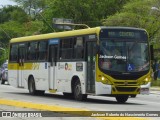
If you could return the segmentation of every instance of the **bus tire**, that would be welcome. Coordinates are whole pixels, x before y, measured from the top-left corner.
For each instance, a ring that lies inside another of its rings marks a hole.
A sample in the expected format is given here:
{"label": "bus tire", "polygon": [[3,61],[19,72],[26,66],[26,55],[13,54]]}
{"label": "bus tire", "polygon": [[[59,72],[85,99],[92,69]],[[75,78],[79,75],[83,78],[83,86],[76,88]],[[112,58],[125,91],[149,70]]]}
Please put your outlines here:
{"label": "bus tire", "polygon": [[29,79],[28,86],[29,92],[31,95],[35,95],[36,93],[35,82],[33,77],[30,77]]}
{"label": "bus tire", "polygon": [[29,92],[31,95],[43,95],[44,93],[44,91],[38,90],[36,90],[34,78],[32,77],[30,77],[28,86]]}
{"label": "bus tire", "polygon": [[74,96],[75,100],[82,101],[82,100],[86,100],[87,99],[87,95],[86,94],[82,94],[81,85],[79,80],[78,79],[75,83],[74,88]]}
{"label": "bus tire", "polygon": [[130,94],[131,98],[136,98],[137,95],[131,95]]}
{"label": "bus tire", "polygon": [[116,99],[118,103],[124,103],[128,100],[129,96],[127,95],[119,95],[121,96],[116,96]]}
{"label": "bus tire", "polygon": [[69,93],[63,92],[63,95],[67,98],[73,98],[73,93]]}

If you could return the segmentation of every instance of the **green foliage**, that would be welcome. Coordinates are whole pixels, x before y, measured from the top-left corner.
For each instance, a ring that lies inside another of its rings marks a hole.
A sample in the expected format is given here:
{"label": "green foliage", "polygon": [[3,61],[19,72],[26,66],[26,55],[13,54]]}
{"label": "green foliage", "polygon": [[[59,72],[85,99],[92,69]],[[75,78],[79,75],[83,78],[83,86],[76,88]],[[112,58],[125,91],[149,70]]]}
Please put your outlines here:
{"label": "green foliage", "polygon": [[1,54],[0,61],[0,65],[2,65],[8,58],[8,54],[9,50],[7,46],[6,48],[2,48],[5,50],[0,49],[0,56]]}
{"label": "green foliage", "polygon": [[7,7],[3,7],[0,11],[0,14],[1,18],[0,19],[0,23],[3,24],[5,22],[12,21],[10,20],[16,21],[20,23],[23,23],[28,21],[28,16],[23,9],[17,6],[5,6]]}
{"label": "green foliage", "polygon": [[151,82],[151,86],[158,86],[159,88],[160,84],[160,79],[158,77],[158,80],[154,80]]}
{"label": "green foliage", "polygon": [[[9,22],[6,22],[0,26],[4,30],[5,30],[5,33],[7,33],[8,35],[7,37],[6,34],[3,33],[3,35],[5,35],[6,36],[4,40],[3,37],[0,39],[1,42],[5,43],[5,44],[9,42],[10,38],[20,37],[20,36],[24,36],[25,35],[25,30],[24,27],[22,25],[22,24],[16,21],[9,21]],[[10,36],[8,37],[8,36]],[[11,37],[9,38],[9,37]],[[1,31],[2,32],[2,31]]]}
{"label": "green foliage", "polygon": [[125,5],[121,11],[122,12],[118,12],[114,15],[110,16],[106,19],[103,20],[103,25],[110,26],[124,26],[135,27],[142,28],[146,29],[149,34],[150,39],[151,43],[156,41],[159,40],[160,36],[158,33],[159,30],[160,32],[160,26],[159,28],[160,23],[160,12],[158,13],[159,15],[155,14],[157,12],[153,10],[151,10],[151,7],[159,5],[160,7],[160,2],[157,0],[134,0]]}
{"label": "green foliage", "polygon": [[[23,9],[30,15],[32,15],[32,12],[35,16],[36,12],[37,11],[40,9],[43,9],[45,6],[45,0],[11,0],[15,2],[16,2],[21,6],[22,6]],[[35,9],[35,11],[31,10],[34,9]]]}
{"label": "green foliage", "polygon": [[41,31],[43,27],[43,22],[41,21],[35,20],[37,21],[31,21],[24,24],[25,28],[25,36],[27,36],[35,34],[39,34]]}
{"label": "green foliage", "polygon": [[89,25],[91,27],[103,25],[101,23],[101,19],[105,18],[110,15],[114,14],[115,12],[120,10],[125,3],[130,0],[118,0],[120,1],[114,0],[46,0],[47,7],[42,13],[49,22],[50,23],[52,23],[52,18],[62,18],[73,19],[75,23],[81,23]]}
{"label": "green foliage", "polygon": [[[9,33],[11,37],[16,37],[35,34],[36,33],[43,33],[54,32],[46,23],[47,22],[51,27],[53,23],[52,18],[62,18],[73,19],[75,23],[81,23],[89,25],[91,27],[104,25],[109,26],[128,26],[144,28],[148,31],[152,43],[159,40],[160,36],[159,32],[160,28],[159,26],[160,22],[160,12],[151,11],[152,6],[160,7],[160,0],[11,0],[17,2],[18,6],[8,6],[0,9],[0,16],[1,14],[0,22],[1,26]],[[4,31],[0,30],[1,35],[0,39],[8,39]]]}
{"label": "green foliage", "polygon": [[[5,24],[0,25],[0,28],[2,28],[4,29],[2,30],[5,30],[6,33],[9,33],[7,34],[11,37],[9,38],[14,38],[18,37],[32,35],[36,33],[34,32],[38,32],[41,31],[42,27],[43,27],[43,23],[40,21],[33,21],[27,22],[22,24],[16,21],[10,21],[8,22],[3,23]],[[0,41],[6,44],[7,43],[8,43],[10,39],[9,39],[3,31],[1,31],[1,29],[0,30],[0,33],[2,33],[2,36],[0,36]]]}

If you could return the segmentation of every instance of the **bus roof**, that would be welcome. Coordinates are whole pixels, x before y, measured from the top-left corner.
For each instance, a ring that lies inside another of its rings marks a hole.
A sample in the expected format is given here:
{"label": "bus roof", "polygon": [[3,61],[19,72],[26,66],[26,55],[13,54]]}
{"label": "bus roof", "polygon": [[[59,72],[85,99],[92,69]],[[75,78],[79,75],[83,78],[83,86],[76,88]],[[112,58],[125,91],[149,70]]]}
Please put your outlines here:
{"label": "bus roof", "polygon": [[94,34],[100,30],[100,27],[96,27],[94,28],[90,28],[78,30],[69,31],[59,32],[44,34],[30,36],[15,38],[11,39],[10,42],[11,43],[25,42],[30,41],[43,40],[53,38],[61,38],[65,37],[76,36],[90,34]]}
{"label": "bus roof", "polygon": [[120,29],[124,30],[122,29],[134,30],[147,31],[145,29],[133,27],[127,27],[115,26],[111,26],[105,27],[107,26],[102,26],[99,28],[104,29]]}
{"label": "bus roof", "polygon": [[102,29],[126,29],[139,30],[146,31],[143,29],[131,27],[127,27],[111,26],[105,27],[107,26],[101,26],[99,27],[91,28],[76,30],[69,31],[59,32],[44,34],[30,36],[15,38],[11,39],[10,42],[11,43],[25,42],[30,41],[42,40],[54,38],[60,38],[73,36],[77,36],[90,34],[94,34],[99,32],[101,28]]}

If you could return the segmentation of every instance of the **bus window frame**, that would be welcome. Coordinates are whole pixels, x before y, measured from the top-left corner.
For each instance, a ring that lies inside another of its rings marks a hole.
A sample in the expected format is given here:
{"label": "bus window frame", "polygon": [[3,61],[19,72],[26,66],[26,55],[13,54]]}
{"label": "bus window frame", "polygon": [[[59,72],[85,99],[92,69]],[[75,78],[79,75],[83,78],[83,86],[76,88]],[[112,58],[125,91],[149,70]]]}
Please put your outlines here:
{"label": "bus window frame", "polygon": [[[58,45],[58,53],[57,62],[68,62],[81,61],[85,61],[85,49],[86,45],[85,47],[86,37],[90,35],[91,34],[88,34],[86,35],[72,36],[59,38],[60,40],[60,41]],[[67,39],[71,38],[72,38],[73,43],[72,44],[72,58],[70,59],[60,59],[60,56],[61,52],[60,54],[61,44],[61,40]],[[83,58],[79,59],[74,59],[74,55],[73,57],[74,51],[73,52],[74,48],[74,44],[77,37],[82,37],[83,39],[83,46],[84,50],[83,51]]]}
{"label": "bus window frame", "polygon": [[[73,44],[74,42],[73,42],[74,41],[74,37],[66,37],[66,38],[60,38],[60,41],[59,41],[58,51],[59,53],[58,53],[58,60],[60,60],[60,61],[72,60],[73,59]],[[61,50],[64,50],[65,51],[65,49],[72,49],[72,54],[71,54],[71,58],[70,59],[65,59],[65,58],[60,59],[62,57],[62,51]],[[64,48],[61,46],[63,40],[67,41],[67,40],[71,40],[72,41],[72,44],[71,44],[72,48]],[[62,49],[63,48],[63,49]]]}
{"label": "bus window frame", "polygon": [[[48,42],[50,41],[47,40],[39,40],[38,43],[38,57],[37,61],[41,62],[45,62],[46,61],[47,62],[49,58],[49,46]],[[39,59],[39,57],[40,51],[39,53],[40,42],[46,42],[46,52],[45,50],[46,54],[47,54],[45,59],[43,60]]]}
{"label": "bus window frame", "polygon": [[[32,54],[34,53],[29,53],[31,50],[31,47],[33,43],[35,44],[36,42],[36,46],[38,46],[39,42],[38,44],[38,41],[30,41],[32,42],[27,42],[27,56],[26,54],[27,58],[26,60],[29,61],[38,61],[38,56],[37,58],[38,53],[37,55],[38,51],[36,51],[37,47],[36,48],[34,48],[36,58],[35,56],[35,59],[32,58],[28,59],[28,57],[32,55],[33,56]],[[30,51],[28,50],[30,49]],[[29,47],[30,47],[30,48],[29,48]]]}
{"label": "bus window frame", "polygon": [[[9,62],[12,63],[18,63],[19,51],[19,43],[10,43],[10,48],[9,52],[10,50],[9,55]],[[13,45],[17,45],[18,46],[17,53],[17,60],[11,60],[11,50],[13,49],[11,49]]]}

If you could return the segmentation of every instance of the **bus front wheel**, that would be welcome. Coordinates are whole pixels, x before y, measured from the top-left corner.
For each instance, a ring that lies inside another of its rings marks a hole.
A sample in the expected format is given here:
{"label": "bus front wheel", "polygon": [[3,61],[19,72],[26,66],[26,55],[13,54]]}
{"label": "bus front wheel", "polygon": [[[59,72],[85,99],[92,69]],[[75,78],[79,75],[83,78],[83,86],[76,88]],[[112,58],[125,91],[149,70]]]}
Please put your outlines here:
{"label": "bus front wheel", "polygon": [[124,95],[120,96],[116,96],[116,99],[118,103],[124,103],[128,100],[129,96],[127,95]]}
{"label": "bus front wheel", "polygon": [[86,94],[82,94],[80,81],[78,79],[75,83],[74,88],[74,96],[75,100],[82,101],[82,100],[86,100],[87,99],[87,95]]}
{"label": "bus front wheel", "polygon": [[32,76],[29,80],[28,89],[29,89],[29,93],[32,95],[43,95],[44,93],[44,91],[38,90],[36,90],[34,78]]}

